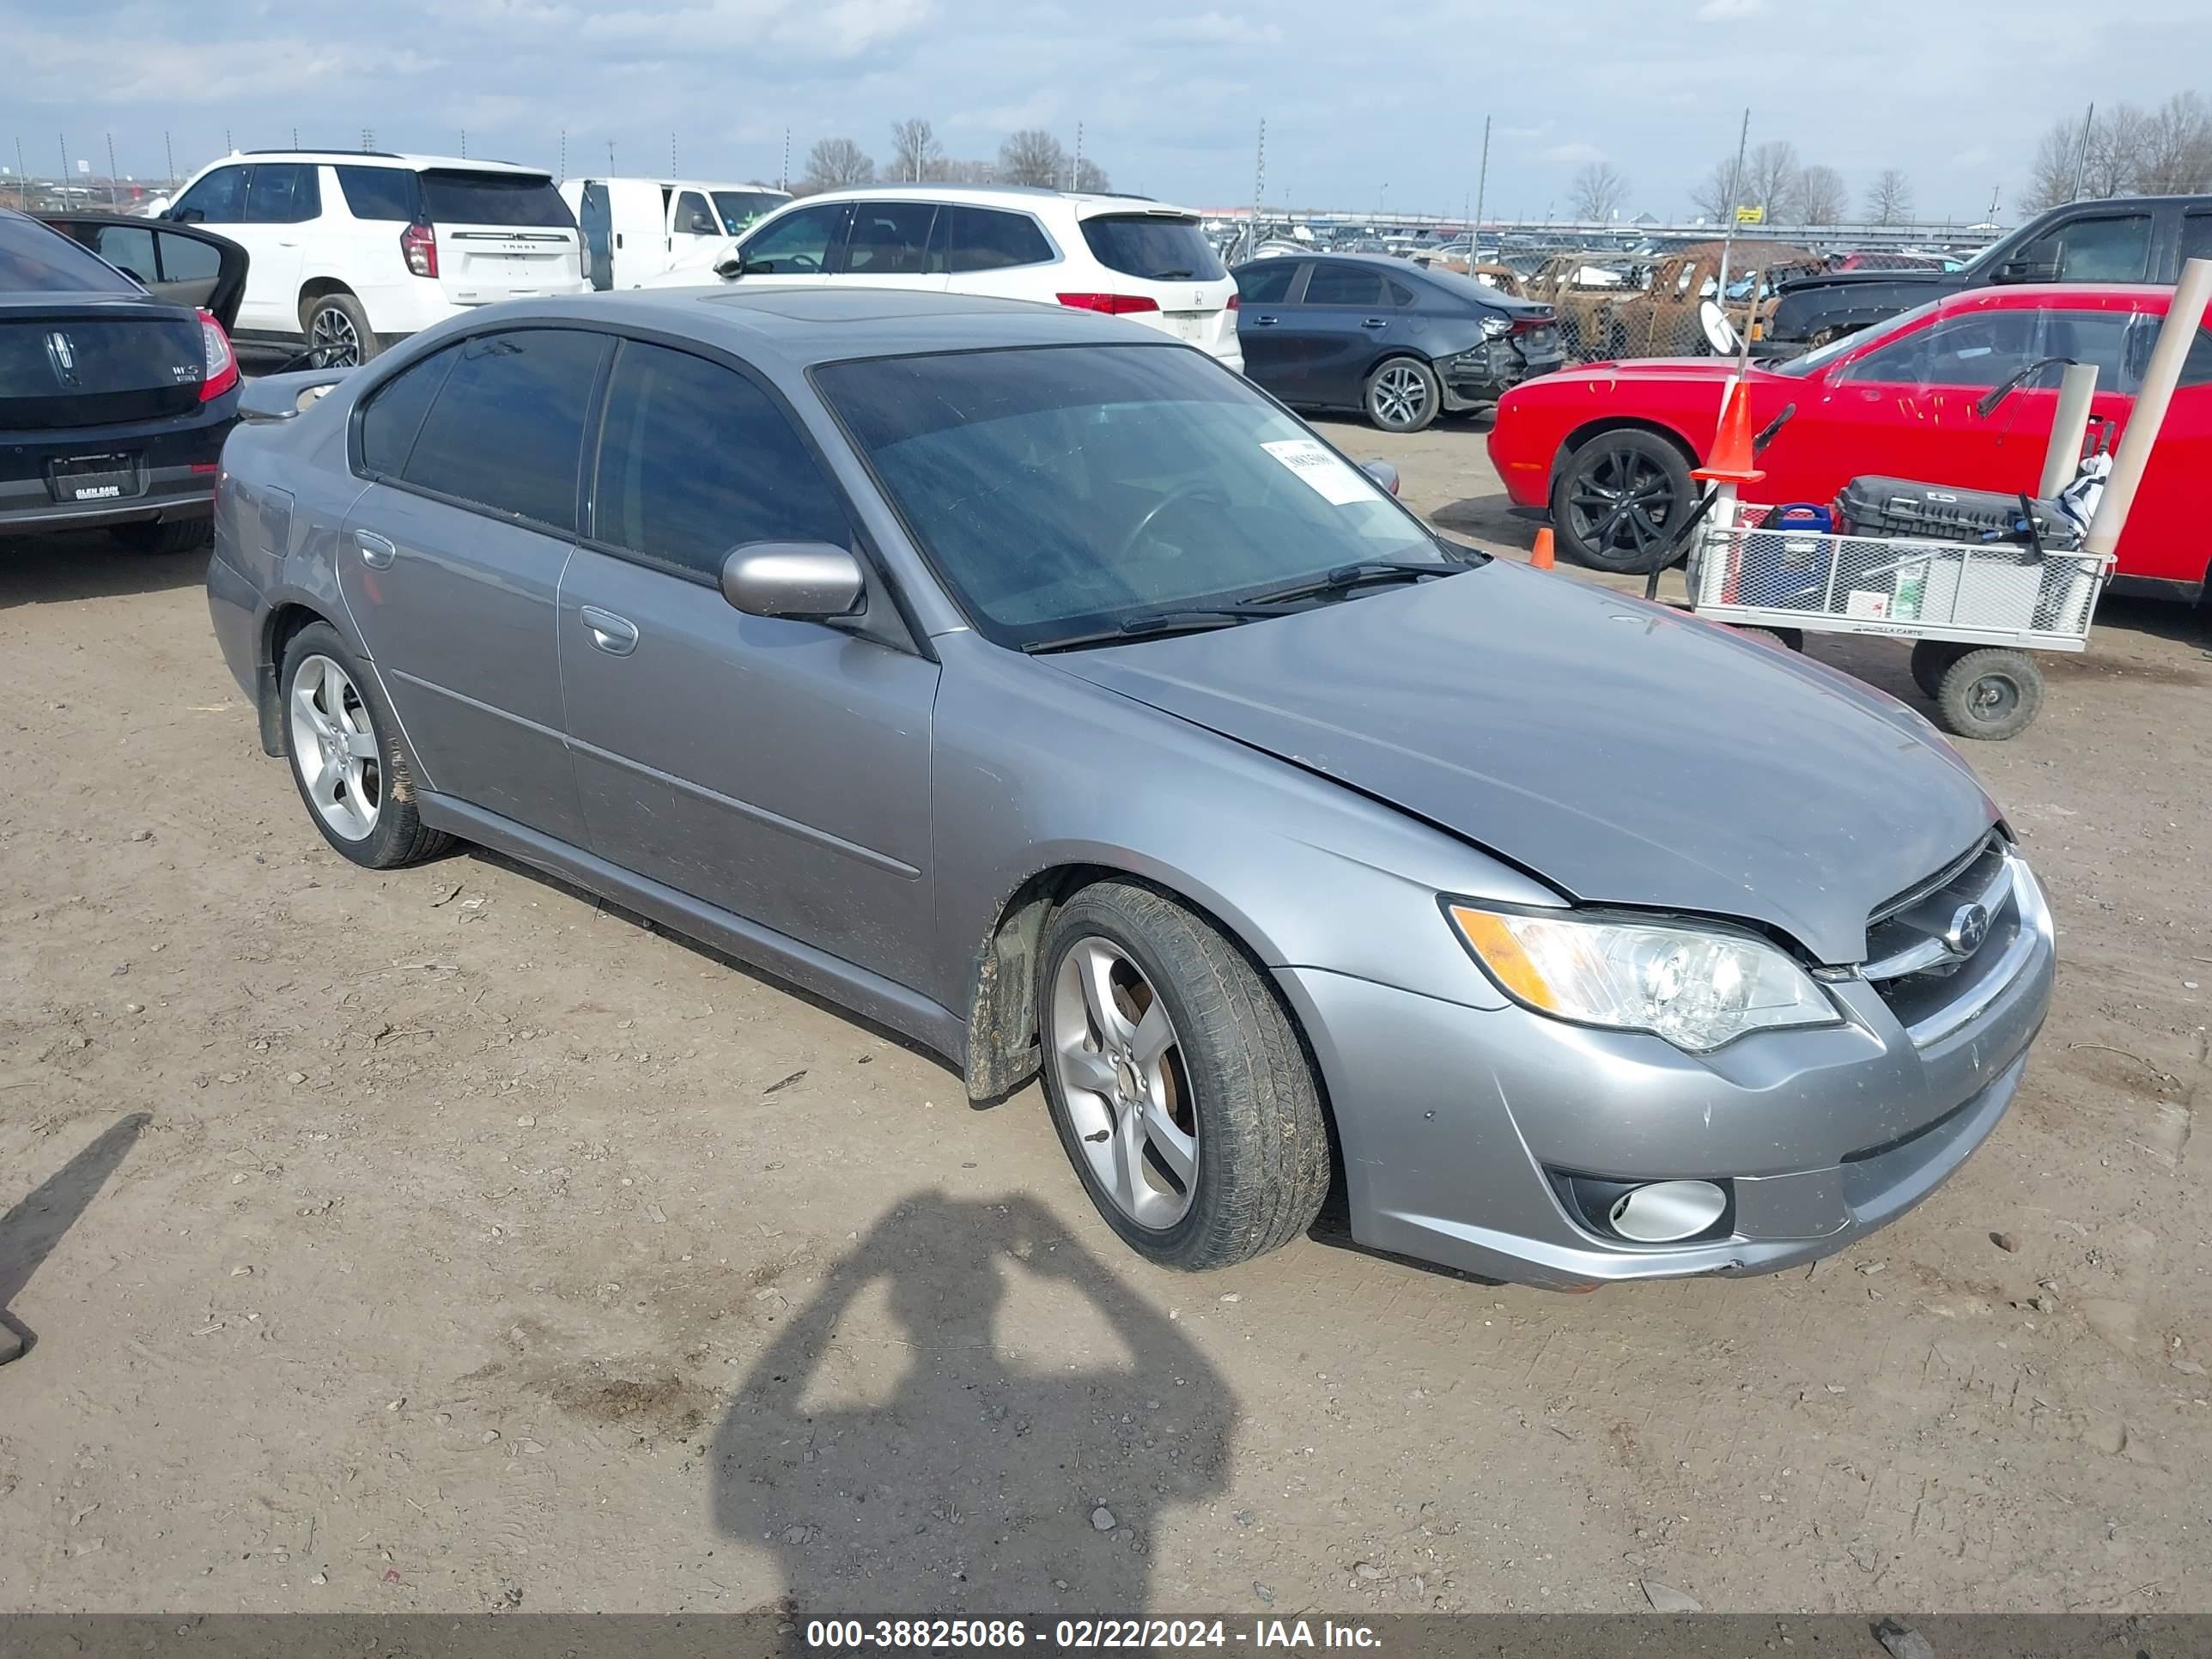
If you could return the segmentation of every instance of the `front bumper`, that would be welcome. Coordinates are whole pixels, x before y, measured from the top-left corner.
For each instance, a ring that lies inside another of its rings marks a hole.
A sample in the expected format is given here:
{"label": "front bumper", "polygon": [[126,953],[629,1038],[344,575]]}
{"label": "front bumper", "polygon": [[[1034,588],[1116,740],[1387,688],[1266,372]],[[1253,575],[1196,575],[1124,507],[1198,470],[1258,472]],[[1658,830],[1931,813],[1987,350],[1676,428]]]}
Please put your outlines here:
{"label": "front bumper", "polygon": [[[1514,1006],[1492,1010],[1449,1003],[1321,969],[1279,968],[1277,980],[1303,1021],[1323,1072],[1342,1147],[1352,1236],[1360,1245],[1492,1278],[1568,1290],[1629,1279],[1774,1272],[1829,1254],[1900,1215],[1942,1184],[1993,1129],[2014,1097],[2050,1000],[2055,960],[2050,921],[2039,896],[2021,907],[2030,940],[2015,972],[1974,1018],[1936,1041],[1916,1040],[1872,986],[1858,978],[1832,986],[1845,1018],[1838,1026],[1754,1035],[1706,1056],[1686,1055],[1657,1037],[1574,1027]],[[1727,1182],[1734,1200],[1722,1235],[1674,1245],[1640,1245],[1602,1234],[1571,1206],[1557,1177],[1568,1173],[1616,1181],[1705,1180]]]}
{"label": "front bumper", "polygon": [[[222,445],[235,422],[238,394],[233,390],[188,414],[103,427],[27,430],[0,434],[0,533],[40,533],[93,529],[148,520],[207,516],[212,507]],[[86,500],[62,499],[52,482],[52,465],[94,456],[118,457],[117,472],[131,478],[128,493]]]}

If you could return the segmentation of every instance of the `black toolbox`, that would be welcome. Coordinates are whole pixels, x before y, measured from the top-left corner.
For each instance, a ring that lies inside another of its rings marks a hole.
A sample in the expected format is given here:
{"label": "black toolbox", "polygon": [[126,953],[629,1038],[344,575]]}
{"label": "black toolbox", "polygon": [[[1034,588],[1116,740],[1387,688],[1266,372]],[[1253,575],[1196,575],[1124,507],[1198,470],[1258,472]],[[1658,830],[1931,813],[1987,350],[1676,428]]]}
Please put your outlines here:
{"label": "black toolbox", "polygon": [[2027,504],[2033,512],[2033,536],[2021,495],[1960,489],[1887,477],[1870,476],[1851,479],[1836,500],[1839,532],[1856,537],[1922,538],[1960,543],[1984,542],[2039,546],[2048,551],[2069,551],[2079,548],[2082,533],[2072,520],[2052,501],[2034,499]]}

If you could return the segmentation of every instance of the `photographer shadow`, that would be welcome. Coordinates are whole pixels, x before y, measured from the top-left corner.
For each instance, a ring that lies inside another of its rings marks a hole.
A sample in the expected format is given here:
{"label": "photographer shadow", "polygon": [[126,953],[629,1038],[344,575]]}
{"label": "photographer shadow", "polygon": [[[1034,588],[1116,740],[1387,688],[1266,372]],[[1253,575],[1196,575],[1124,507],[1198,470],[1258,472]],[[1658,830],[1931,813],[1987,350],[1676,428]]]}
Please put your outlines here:
{"label": "photographer shadow", "polygon": [[[906,1200],[831,1269],[820,1290],[765,1351],[718,1428],[709,1468],[717,1530],[780,1557],[788,1618],[965,1614],[1129,1613],[1146,1607],[1158,1528],[1172,1508],[1202,1503],[1224,1492],[1237,1412],[1224,1380],[1175,1324],[1142,1301],[1030,1199],[969,1202],[931,1192]],[[878,1285],[885,1295],[882,1313],[860,1303]]]}

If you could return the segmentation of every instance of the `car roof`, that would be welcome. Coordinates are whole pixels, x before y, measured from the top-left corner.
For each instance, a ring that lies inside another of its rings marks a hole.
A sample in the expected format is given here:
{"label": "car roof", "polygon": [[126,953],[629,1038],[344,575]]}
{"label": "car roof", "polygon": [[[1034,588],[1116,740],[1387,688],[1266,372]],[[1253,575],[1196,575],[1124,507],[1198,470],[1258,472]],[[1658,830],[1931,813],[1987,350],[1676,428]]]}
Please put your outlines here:
{"label": "car roof", "polygon": [[222,162],[296,161],[321,164],[383,167],[396,170],[451,170],[550,177],[550,170],[543,167],[486,159],[385,152],[330,149],[259,149],[234,152],[220,159]]}
{"label": "car roof", "polygon": [[2060,306],[2130,311],[2165,311],[2175,293],[2172,286],[2145,283],[2074,283],[2006,284],[1969,289],[1945,296],[1937,305],[1942,313],[1984,308],[2005,309],[2037,309]]}
{"label": "car roof", "polygon": [[817,289],[735,288],[633,289],[509,303],[500,309],[506,319],[635,325],[720,346],[766,370],[796,374],[819,364],[881,356],[1053,345],[1104,344],[1191,349],[1170,336],[1082,309],[969,295],[928,293],[841,283]]}
{"label": "car roof", "polygon": [[954,204],[1014,206],[1064,203],[1074,207],[1079,218],[1103,212],[1139,212],[1199,219],[1195,212],[1141,196],[1112,192],[1068,191],[1046,187],[1000,184],[967,184],[902,182],[839,187],[799,198],[805,203],[858,201],[911,196]]}

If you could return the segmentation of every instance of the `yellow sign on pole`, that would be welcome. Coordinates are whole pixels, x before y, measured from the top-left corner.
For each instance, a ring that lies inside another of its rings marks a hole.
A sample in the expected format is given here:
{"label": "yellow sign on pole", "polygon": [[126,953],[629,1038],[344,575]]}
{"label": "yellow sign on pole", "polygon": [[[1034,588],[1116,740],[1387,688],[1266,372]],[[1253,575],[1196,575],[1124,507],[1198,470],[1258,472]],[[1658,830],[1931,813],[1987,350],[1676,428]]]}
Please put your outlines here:
{"label": "yellow sign on pole", "polygon": [[1759,224],[1764,222],[1765,210],[1764,206],[1751,206],[1739,205],[1735,210],[1735,221],[1741,224]]}

